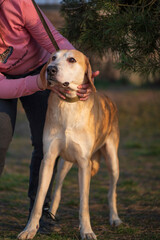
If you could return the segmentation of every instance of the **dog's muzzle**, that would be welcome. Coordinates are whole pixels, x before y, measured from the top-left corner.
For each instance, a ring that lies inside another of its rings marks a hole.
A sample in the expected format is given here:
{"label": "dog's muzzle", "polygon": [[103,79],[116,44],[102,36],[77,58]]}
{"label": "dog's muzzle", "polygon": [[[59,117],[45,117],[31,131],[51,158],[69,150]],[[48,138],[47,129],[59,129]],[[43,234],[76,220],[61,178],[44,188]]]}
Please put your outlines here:
{"label": "dog's muzzle", "polygon": [[50,81],[56,81],[56,78],[55,80],[58,70],[57,66],[48,66],[47,69],[47,80]]}
{"label": "dog's muzzle", "polygon": [[64,86],[66,87],[69,86],[69,82],[64,82],[63,85]]}
{"label": "dog's muzzle", "polygon": [[47,71],[48,74],[51,75],[56,75],[58,71],[58,70],[57,66],[48,66]]}
{"label": "dog's muzzle", "polygon": [[[58,72],[58,70],[57,66],[48,66],[47,71],[47,79],[51,85],[52,80],[53,81],[57,81],[56,76]],[[65,87],[68,87],[69,86],[69,82],[65,82],[61,84]]]}

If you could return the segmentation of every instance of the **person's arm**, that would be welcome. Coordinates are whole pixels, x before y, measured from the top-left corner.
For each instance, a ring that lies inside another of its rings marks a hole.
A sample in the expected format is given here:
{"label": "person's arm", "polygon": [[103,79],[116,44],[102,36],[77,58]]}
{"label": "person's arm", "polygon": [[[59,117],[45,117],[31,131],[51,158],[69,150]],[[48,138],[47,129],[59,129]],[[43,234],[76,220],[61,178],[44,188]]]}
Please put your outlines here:
{"label": "person's arm", "polygon": [[0,73],[0,99],[9,99],[18,98],[22,96],[30,95],[40,90],[41,90],[38,86],[37,79],[37,75],[33,76],[29,76],[24,78],[16,79],[7,79],[4,75]]}
{"label": "person's arm", "polygon": [[[21,6],[22,16],[24,26],[35,40],[44,48],[50,53],[51,53],[55,52],[55,49],[52,44],[45,29],[44,28],[31,0],[24,0],[20,2]],[[44,14],[42,11],[42,13],[43,15],[53,35],[53,36],[57,43],[60,49],[68,49],[66,50],[74,49],[74,48],[70,42],[65,38],[56,30],[48,19]]]}

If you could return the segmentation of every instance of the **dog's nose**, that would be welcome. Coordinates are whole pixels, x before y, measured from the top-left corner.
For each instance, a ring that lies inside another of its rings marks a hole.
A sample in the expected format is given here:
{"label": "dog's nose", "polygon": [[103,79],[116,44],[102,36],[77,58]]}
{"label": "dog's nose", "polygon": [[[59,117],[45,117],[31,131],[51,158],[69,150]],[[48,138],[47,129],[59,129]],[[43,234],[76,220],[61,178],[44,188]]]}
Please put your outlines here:
{"label": "dog's nose", "polygon": [[47,71],[47,73],[51,75],[55,75],[58,71],[58,68],[55,66],[48,66]]}
{"label": "dog's nose", "polygon": [[68,86],[69,84],[69,82],[67,82],[63,83],[64,86]]}

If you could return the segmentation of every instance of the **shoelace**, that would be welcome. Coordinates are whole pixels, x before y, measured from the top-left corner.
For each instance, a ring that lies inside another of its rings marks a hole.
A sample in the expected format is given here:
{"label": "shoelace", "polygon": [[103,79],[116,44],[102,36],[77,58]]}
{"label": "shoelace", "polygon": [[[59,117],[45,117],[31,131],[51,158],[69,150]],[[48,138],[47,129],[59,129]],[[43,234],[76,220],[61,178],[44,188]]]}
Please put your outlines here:
{"label": "shoelace", "polygon": [[54,221],[59,221],[59,219],[53,214],[48,210],[50,209],[44,209],[44,214],[50,218]]}

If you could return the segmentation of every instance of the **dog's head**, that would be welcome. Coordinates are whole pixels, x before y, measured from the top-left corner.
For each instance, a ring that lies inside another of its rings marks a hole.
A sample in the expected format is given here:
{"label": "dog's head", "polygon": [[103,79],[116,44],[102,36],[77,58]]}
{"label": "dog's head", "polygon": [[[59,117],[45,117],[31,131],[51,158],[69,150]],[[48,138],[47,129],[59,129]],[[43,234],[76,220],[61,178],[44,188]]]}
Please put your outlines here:
{"label": "dog's head", "polygon": [[57,52],[53,54],[52,54],[47,64],[46,65],[45,73],[45,77],[50,85],[55,85],[53,84],[57,83],[64,87],[69,87],[70,89],[77,90],[77,86],[85,83],[90,82],[94,92],[96,89],[92,80],[92,72],[90,64],[88,58],[82,53],[76,50],[61,50]]}

